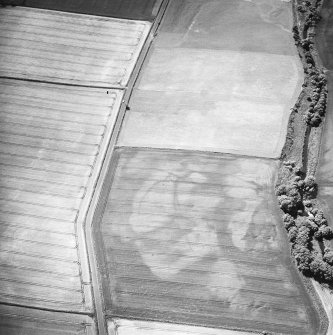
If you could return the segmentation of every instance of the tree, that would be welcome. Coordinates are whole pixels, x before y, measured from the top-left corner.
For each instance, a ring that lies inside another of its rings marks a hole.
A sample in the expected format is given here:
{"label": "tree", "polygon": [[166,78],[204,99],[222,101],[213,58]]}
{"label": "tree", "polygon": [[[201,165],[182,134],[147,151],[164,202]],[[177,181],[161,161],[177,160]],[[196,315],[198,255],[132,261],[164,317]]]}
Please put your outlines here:
{"label": "tree", "polygon": [[288,233],[289,240],[292,242],[294,242],[298,234],[298,229],[295,227],[291,227]]}
{"label": "tree", "polygon": [[315,238],[319,239],[326,238],[324,239],[329,239],[333,238],[333,230],[332,228],[327,226],[328,225],[321,225],[316,233],[314,234]]}
{"label": "tree", "polygon": [[304,179],[303,193],[303,197],[306,199],[311,199],[316,197],[318,188],[317,184],[315,181],[315,180],[314,176],[310,175]]}
{"label": "tree", "polygon": [[333,265],[333,251],[329,249],[326,249],[324,255],[323,260],[328,263],[328,264]]}

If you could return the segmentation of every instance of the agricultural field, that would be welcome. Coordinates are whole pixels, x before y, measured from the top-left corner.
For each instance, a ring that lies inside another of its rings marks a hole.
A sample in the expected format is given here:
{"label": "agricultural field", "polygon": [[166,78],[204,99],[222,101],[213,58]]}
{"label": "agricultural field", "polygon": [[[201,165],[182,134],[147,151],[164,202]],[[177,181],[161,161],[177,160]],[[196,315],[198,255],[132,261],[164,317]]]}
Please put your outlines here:
{"label": "agricultural field", "polygon": [[99,261],[103,279],[104,296],[108,313],[113,316],[191,324],[221,328],[240,328],[246,330],[274,331],[284,334],[316,334],[317,320],[315,311],[290,261],[288,245],[283,231],[279,227],[279,217],[276,213],[273,187],[277,162],[261,159],[236,158],[226,155],[139,149],[120,149],[116,152],[114,175],[102,220],[95,224],[95,238],[100,257]]}
{"label": "agricultural field", "polygon": [[296,101],[303,79],[303,70],[291,35],[292,19],[291,3],[279,1],[255,1],[227,0],[222,2],[211,0],[176,0],[171,2],[154,43],[143,68],[130,102],[131,111],[127,113],[118,144],[122,146],[136,146],[210,151],[275,158],[279,157],[285,138],[290,109]]}
{"label": "agricultural field", "polygon": [[0,54],[1,59],[0,68],[0,76],[19,79],[24,79],[78,85],[84,85],[104,88],[112,86],[119,88],[126,86],[142,46],[150,28],[150,23],[130,20],[122,20],[54,11],[20,7],[10,8],[1,8],[0,15],[0,41],[1,45]]}
{"label": "agricultural field", "polygon": [[53,335],[96,335],[96,327],[92,318],[84,315],[80,315],[61,313],[56,313],[48,311],[43,311],[35,309],[26,309],[21,307],[15,306],[0,305],[0,334],[3,335]]}

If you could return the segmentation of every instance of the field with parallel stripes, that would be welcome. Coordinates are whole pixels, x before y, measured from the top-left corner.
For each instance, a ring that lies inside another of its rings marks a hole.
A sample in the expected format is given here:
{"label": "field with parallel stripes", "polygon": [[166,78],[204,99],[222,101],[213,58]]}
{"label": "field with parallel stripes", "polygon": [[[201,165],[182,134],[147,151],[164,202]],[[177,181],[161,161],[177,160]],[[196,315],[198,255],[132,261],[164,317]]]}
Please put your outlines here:
{"label": "field with parallel stripes", "polygon": [[0,143],[0,215],[1,219],[0,232],[0,300],[4,302],[17,303],[42,307],[84,311],[89,307],[84,290],[80,254],[81,246],[78,237],[76,221],[87,192],[87,187],[99,156],[105,149],[105,143],[113,126],[122,96],[122,91],[110,90],[108,94],[102,89],[73,87],[0,79],[0,118],[1,122]]}
{"label": "field with parallel stripes", "polygon": [[136,60],[150,28],[150,24],[145,22],[113,19],[29,8],[18,7],[14,10],[3,8],[0,12],[1,29],[0,34],[0,76],[24,79],[103,87],[118,86],[125,86],[134,67]]}

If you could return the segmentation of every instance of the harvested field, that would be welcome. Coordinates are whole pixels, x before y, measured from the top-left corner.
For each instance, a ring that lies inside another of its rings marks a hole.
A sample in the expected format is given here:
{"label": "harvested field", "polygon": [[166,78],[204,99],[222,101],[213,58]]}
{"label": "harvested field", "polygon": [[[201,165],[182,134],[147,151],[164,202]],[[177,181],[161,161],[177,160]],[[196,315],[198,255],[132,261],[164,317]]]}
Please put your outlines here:
{"label": "harvested field", "polygon": [[0,9],[0,76],[5,77],[61,83],[102,87],[116,86],[121,87],[126,86],[142,46],[150,29],[150,24],[146,22],[107,18],[20,7]]}
{"label": "harvested field", "polygon": [[277,162],[258,159],[232,158],[227,156],[138,149],[119,149],[116,155],[116,165],[111,189],[101,221],[94,226],[103,278],[104,295],[109,315],[116,316],[191,324],[221,328],[239,328],[247,330],[264,330],[287,334],[316,334],[317,324],[316,314],[289,259],[289,250],[275,214],[275,197],[272,190]]}
{"label": "harvested field", "polygon": [[110,90],[108,95],[103,89],[64,86],[6,79],[0,79],[0,201],[0,302],[71,311],[90,311],[91,305],[89,278],[89,271],[86,267],[85,245],[80,228],[81,223],[78,218],[85,212],[98,170],[115,121],[122,96],[122,91]]}
{"label": "harvested field", "polygon": [[290,32],[292,19],[290,2],[272,1],[265,4],[259,1],[252,2],[236,0],[219,2],[211,0],[199,1],[171,1],[160,30],[133,94],[130,103],[131,110],[127,113],[119,142],[120,146],[135,146],[200,150],[277,158],[280,154],[285,138],[290,109],[294,104],[299,93],[303,78],[302,68]]}

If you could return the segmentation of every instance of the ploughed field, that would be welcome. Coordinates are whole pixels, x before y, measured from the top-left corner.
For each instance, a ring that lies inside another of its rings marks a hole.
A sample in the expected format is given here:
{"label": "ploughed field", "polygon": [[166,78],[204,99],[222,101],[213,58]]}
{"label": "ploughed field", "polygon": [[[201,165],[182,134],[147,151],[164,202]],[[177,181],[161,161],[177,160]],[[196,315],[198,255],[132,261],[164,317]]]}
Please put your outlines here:
{"label": "ploughed field", "polygon": [[265,330],[285,334],[315,334],[316,321],[311,304],[290,261],[289,250],[284,233],[279,227],[279,217],[274,214],[275,202],[273,186],[277,162],[260,159],[237,158],[224,155],[138,149],[120,149],[116,152],[112,183],[100,224],[95,226],[95,236],[100,253],[100,264],[102,268],[104,295],[108,312],[114,316],[163,321],[218,327],[239,328],[249,330]]}

